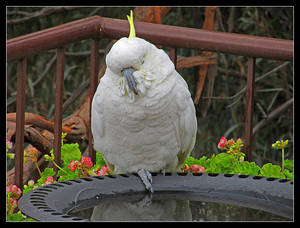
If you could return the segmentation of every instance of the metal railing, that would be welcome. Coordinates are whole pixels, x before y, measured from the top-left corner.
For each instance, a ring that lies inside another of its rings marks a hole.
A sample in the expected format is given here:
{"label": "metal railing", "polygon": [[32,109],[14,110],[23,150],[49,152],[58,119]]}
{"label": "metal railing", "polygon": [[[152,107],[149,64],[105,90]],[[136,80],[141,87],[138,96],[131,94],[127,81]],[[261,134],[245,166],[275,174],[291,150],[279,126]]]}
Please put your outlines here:
{"label": "metal railing", "polygon": [[[25,105],[26,59],[27,56],[52,49],[57,49],[56,73],[56,92],[54,122],[54,146],[53,146],[56,162],[60,164],[60,156],[62,124],[62,104],[64,80],[64,63],[65,55],[64,46],[71,43],[87,39],[92,39],[90,61],[91,72],[90,79],[90,97],[91,101],[97,86],[97,80],[99,56],[98,50],[99,40],[103,38],[117,39],[123,37],[127,37],[129,33],[129,25],[127,20],[114,19],[97,16],[93,16],[30,34],[7,40],[7,61],[18,60],[17,77],[16,131],[15,160],[15,181],[17,186],[23,186],[24,121]],[[293,61],[293,40],[287,40],[213,31],[140,22],[135,22],[136,35],[153,43],[172,47],[170,56],[176,67],[176,48],[189,48],[206,50],[216,52],[220,52],[244,56],[248,56],[248,63],[245,118],[245,129],[244,133],[245,145],[245,152],[247,160],[251,160],[252,124],[253,107],[255,74],[255,58],[263,58]],[[95,162],[95,152],[92,146],[89,146],[89,155]],[[89,142],[92,143],[92,136],[90,128],[89,131]]]}

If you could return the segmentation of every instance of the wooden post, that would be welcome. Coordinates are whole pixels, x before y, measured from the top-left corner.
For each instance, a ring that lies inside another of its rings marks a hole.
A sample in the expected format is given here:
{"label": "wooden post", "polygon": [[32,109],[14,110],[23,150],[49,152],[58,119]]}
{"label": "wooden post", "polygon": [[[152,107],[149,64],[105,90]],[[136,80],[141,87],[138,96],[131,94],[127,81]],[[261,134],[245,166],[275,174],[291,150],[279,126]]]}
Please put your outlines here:
{"label": "wooden post", "polygon": [[25,92],[27,64],[26,58],[22,58],[18,63],[17,74],[17,90],[16,113],[16,134],[15,157],[15,182],[17,186],[21,189],[22,189],[23,185],[23,172],[24,150],[24,135],[25,113]]}
{"label": "wooden post", "polygon": [[90,58],[91,64],[90,87],[90,108],[89,127],[89,155],[94,165],[96,161],[96,153],[94,149],[93,148],[93,138],[91,130],[91,112],[92,100],[95,92],[97,88],[98,82],[98,73],[99,55],[98,51],[99,47],[99,40],[97,39],[93,39],[91,45],[91,54]]}
{"label": "wooden post", "polygon": [[[63,99],[64,77],[65,54],[64,48],[58,48],[57,50],[56,75],[55,84],[56,82],[56,94],[55,103],[54,124],[54,145],[53,147],[55,159],[56,164],[61,165],[61,144],[62,122],[62,107]],[[57,167],[53,167],[56,172],[58,171]]]}
{"label": "wooden post", "polygon": [[245,130],[244,134],[245,142],[245,152],[247,162],[252,160],[252,142],[253,138],[252,131],[253,108],[254,101],[255,83],[255,58],[253,57],[249,57],[248,60],[247,84],[246,95],[246,102],[245,123]]}

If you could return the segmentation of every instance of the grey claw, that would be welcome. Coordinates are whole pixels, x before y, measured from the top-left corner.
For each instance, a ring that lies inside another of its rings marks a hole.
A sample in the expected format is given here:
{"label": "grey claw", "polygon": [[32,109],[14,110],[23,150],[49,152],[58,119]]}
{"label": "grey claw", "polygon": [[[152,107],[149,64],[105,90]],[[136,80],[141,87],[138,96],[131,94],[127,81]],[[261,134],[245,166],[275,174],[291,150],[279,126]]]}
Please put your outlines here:
{"label": "grey claw", "polygon": [[152,182],[152,176],[150,172],[148,170],[144,169],[139,169],[137,172],[137,173],[144,184],[146,189],[152,193],[155,191],[153,191]]}
{"label": "grey claw", "polygon": [[152,176],[150,172],[145,169],[144,168],[145,173],[147,176],[148,181],[152,184]]}
{"label": "grey claw", "polygon": [[149,207],[152,203],[152,194],[146,194],[143,198],[143,199],[138,202],[137,201],[137,205],[139,208],[144,207]]}

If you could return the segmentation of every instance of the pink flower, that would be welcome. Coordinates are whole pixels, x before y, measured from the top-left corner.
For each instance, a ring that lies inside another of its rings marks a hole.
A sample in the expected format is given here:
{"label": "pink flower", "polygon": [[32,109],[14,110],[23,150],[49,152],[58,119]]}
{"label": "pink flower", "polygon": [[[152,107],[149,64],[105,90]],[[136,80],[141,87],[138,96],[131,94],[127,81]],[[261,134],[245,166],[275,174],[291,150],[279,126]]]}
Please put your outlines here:
{"label": "pink flower", "polygon": [[223,136],[222,136],[218,144],[218,148],[220,149],[224,149],[226,145],[227,141],[227,139]]}
{"label": "pink flower", "polygon": [[8,203],[8,199],[7,197],[6,204],[6,211],[10,212],[9,213],[9,214],[13,214],[16,207],[17,207],[18,203],[19,202],[15,199],[11,198],[9,198],[9,202]]}
{"label": "pink flower", "polygon": [[71,160],[70,164],[68,166],[69,170],[70,168],[73,173],[75,171],[77,167],[79,162],[77,161]]}
{"label": "pink flower", "polygon": [[201,166],[199,171],[200,173],[204,173],[205,171],[205,167],[203,167]]}
{"label": "pink flower", "polygon": [[10,198],[10,206],[13,208],[17,207],[18,203],[19,202],[15,199]]}
{"label": "pink flower", "polygon": [[53,182],[54,180],[52,176],[49,176],[47,179],[48,182]]}
{"label": "pink flower", "polygon": [[16,195],[17,200],[20,196],[21,196],[22,192],[20,188],[18,188],[15,184],[14,186],[14,192]]}
{"label": "pink flower", "polygon": [[102,166],[100,170],[98,172],[98,176],[102,176],[110,174],[108,173],[110,169],[108,169],[110,168],[106,166]]}
{"label": "pink flower", "polygon": [[51,176],[49,176],[42,185],[43,186],[53,183],[55,183],[55,181],[53,177]]}
{"label": "pink flower", "polygon": [[16,208],[17,208],[18,202],[17,200],[19,199],[22,193],[21,189],[19,188],[15,185],[10,184],[10,183],[11,182],[7,181],[6,186],[7,193],[6,204],[6,212],[7,210],[9,214],[13,214]]}
{"label": "pink flower", "polygon": [[205,171],[205,167],[199,166],[201,165],[192,164],[191,166],[185,165],[184,168],[184,172],[188,172],[199,173],[204,173]]}
{"label": "pink flower", "polygon": [[6,187],[7,194],[8,192],[11,196],[11,198],[17,199],[21,196],[22,192],[20,188],[19,188],[15,185],[9,184],[11,185],[7,186]]}
{"label": "pink flower", "polygon": [[6,190],[7,192],[11,192],[12,185],[8,185],[7,187],[6,185]]}
{"label": "pink flower", "polygon": [[185,164],[184,168],[184,172],[190,172],[190,167],[189,166]]}
{"label": "pink flower", "polygon": [[200,170],[200,166],[194,164],[190,166],[192,167],[191,168],[193,172],[198,173]]}
{"label": "pink flower", "polygon": [[203,167],[198,165],[192,164],[194,165],[191,165],[192,172],[199,173],[204,173],[205,171],[205,167]]}
{"label": "pink flower", "polygon": [[81,163],[86,167],[89,169],[90,168],[94,165],[93,164],[90,157],[84,156],[83,156],[81,160]]}

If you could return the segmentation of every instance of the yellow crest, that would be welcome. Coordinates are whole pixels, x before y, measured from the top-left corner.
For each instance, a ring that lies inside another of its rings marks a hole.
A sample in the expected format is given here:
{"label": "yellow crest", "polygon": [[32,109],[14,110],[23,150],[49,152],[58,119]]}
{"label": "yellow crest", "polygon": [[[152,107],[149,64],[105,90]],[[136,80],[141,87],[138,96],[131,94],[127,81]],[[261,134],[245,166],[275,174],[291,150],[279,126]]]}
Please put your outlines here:
{"label": "yellow crest", "polygon": [[136,35],[134,26],[133,17],[133,13],[131,9],[130,11],[130,18],[127,14],[128,22],[129,20],[130,29],[130,33],[128,38],[136,37]]}

